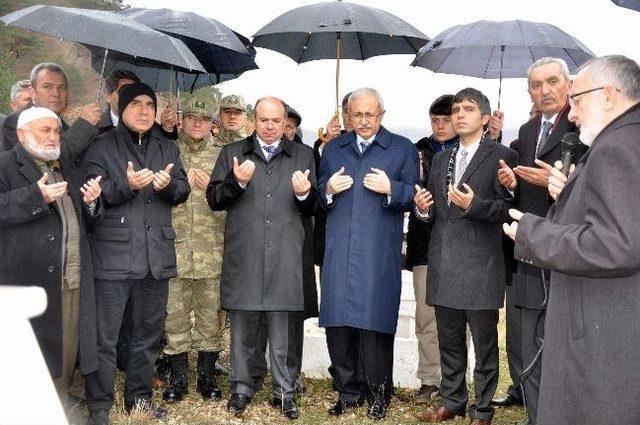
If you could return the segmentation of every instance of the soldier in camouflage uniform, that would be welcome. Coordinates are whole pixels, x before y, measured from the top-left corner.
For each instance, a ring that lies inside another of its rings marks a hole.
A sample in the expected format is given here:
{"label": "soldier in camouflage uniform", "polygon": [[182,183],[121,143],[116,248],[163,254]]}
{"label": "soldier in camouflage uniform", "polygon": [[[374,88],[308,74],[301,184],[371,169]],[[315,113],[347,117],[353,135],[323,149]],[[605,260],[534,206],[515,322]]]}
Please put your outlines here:
{"label": "soldier in camouflage uniform", "polygon": [[246,117],[246,104],[243,98],[237,95],[230,95],[223,98],[220,103],[219,119],[221,126],[219,133],[214,138],[216,145],[220,147],[243,139],[247,137],[244,128]]}
{"label": "soldier in camouflage uniform", "polygon": [[[171,382],[162,396],[167,402],[181,401],[188,390],[188,354],[191,349],[198,351],[197,373],[197,389],[205,399],[220,399],[222,394],[215,377],[215,364],[221,350],[225,318],[220,309],[220,281],[222,261],[225,212],[211,212],[205,195],[210,175],[222,147],[246,136],[236,130],[221,131],[216,138],[211,136],[211,121],[213,114],[208,100],[196,99],[191,101],[183,111],[183,128],[177,142],[181,152],[181,156],[192,190],[187,202],[173,209],[173,224],[177,235],[176,242],[178,277],[170,281],[165,328],[167,345],[164,351],[168,356],[171,369]],[[228,96],[222,100],[221,108],[244,109],[244,103],[239,96]],[[231,124],[243,123],[242,114],[233,113]],[[191,311],[194,315],[195,323],[191,319]]]}

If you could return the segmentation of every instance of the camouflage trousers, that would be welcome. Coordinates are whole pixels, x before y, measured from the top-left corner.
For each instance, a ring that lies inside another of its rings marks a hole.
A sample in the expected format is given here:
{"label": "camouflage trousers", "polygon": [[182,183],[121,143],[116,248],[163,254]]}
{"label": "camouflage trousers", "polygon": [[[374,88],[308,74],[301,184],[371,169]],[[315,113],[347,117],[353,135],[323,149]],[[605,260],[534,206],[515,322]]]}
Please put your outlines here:
{"label": "camouflage trousers", "polygon": [[167,345],[164,350],[165,354],[171,355],[188,352],[192,349],[198,351],[221,351],[223,347],[223,332],[227,313],[220,309],[220,278],[191,279],[175,278],[169,281],[169,289],[165,327],[165,333],[167,341]]}

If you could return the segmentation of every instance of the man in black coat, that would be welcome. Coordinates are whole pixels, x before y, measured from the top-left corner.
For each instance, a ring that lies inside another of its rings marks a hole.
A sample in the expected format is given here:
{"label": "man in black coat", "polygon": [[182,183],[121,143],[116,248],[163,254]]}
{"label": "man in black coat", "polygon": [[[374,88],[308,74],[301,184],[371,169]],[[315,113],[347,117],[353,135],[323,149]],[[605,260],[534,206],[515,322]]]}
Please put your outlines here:
{"label": "man in black coat", "polygon": [[31,321],[39,344],[62,403],[65,404],[69,386],[78,355],[81,373],[86,375],[97,370],[96,321],[92,259],[85,223],[92,224],[100,220],[101,212],[99,177],[83,184],[81,171],[74,163],[74,152],[68,145],[60,144],[61,126],[58,116],[48,109],[33,107],[22,112],[17,123],[19,142],[11,151],[0,154],[0,232],[0,285],[36,286],[44,287],[47,297],[47,308],[44,313]]}
{"label": "man in black coat", "polygon": [[435,156],[429,176],[427,190],[418,188],[414,200],[419,212],[426,215],[425,219],[434,222],[429,247],[429,286],[427,292],[427,303],[435,307],[442,374],[440,390],[442,401],[438,408],[422,415],[421,420],[428,422],[441,422],[465,415],[468,398],[465,376],[467,359],[466,327],[469,326],[474,342],[476,361],[474,376],[476,399],[469,409],[473,425],[488,425],[492,421],[493,409],[489,404],[496,390],[498,381],[498,352],[497,335],[498,309],[503,305],[506,276],[502,248],[501,224],[507,217],[507,205],[512,196],[500,183],[497,176],[498,162],[502,160],[512,165],[516,162],[516,153],[508,148],[483,138],[483,128],[489,121],[491,112],[488,99],[479,91],[468,87],[455,95],[452,108],[454,129],[460,137],[460,145]]}
{"label": "man in black coat", "polygon": [[94,267],[98,323],[99,370],[86,378],[87,402],[92,423],[108,423],[108,414],[114,399],[116,344],[126,304],[131,302],[131,311],[129,335],[130,343],[126,368],[124,403],[128,412],[137,404],[156,417],[166,417],[166,412],[151,403],[152,390],[151,383],[154,362],[157,356],[165,318],[169,279],[176,276],[175,232],[171,220],[172,207],[185,201],[190,193],[190,187],[176,145],[153,126],[156,114],[156,95],[150,87],[140,82],[123,87],[119,94],[119,126],[97,138],[85,154],[84,161],[85,173],[89,176],[102,175],[103,198],[106,210],[105,218],[93,233]]}
{"label": "man in black coat", "polygon": [[[570,86],[569,73],[566,63],[560,58],[543,58],[536,61],[528,71],[528,90],[535,107],[540,113],[520,127],[518,139],[512,146],[519,153],[518,166],[512,169],[502,162],[499,177],[502,184],[516,195],[515,204],[520,211],[531,213],[544,218],[554,201],[547,192],[549,172],[535,165],[534,160],[541,160],[548,164],[553,164],[560,159],[562,150],[560,141],[565,133],[578,131],[576,125],[568,120],[569,107],[568,96]],[[512,327],[512,323],[520,324],[520,329],[514,329],[520,340],[514,343],[520,347],[519,357],[522,364],[512,365],[514,356],[510,356],[510,370],[519,371],[516,375],[521,375],[523,370],[529,369],[526,375],[514,377],[514,384],[520,383],[524,392],[529,424],[535,424],[540,378],[540,361],[533,362],[542,344],[543,332],[549,281],[549,272],[530,264],[518,263],[514,272],[511,292],[507,292],[509,308],[507,314],[507,326]],[[507,406],[513,404],[514,392],[508,392],[506,399],[493,401],[496,406]],[[513,342],[509,337],[507,344]]]}
{"label": "man in black coat", "polygon": [[[415,333],[418,340],[418,366],[416,376],[421,382],[421,386],[416,396],[417,402],[425,402],[438,394],[441,377],[435,312],[432,306],[426,305],[428,248],[431,230],[431,224],[420,220],[413,213],[409,219],[408,230],[406,238],[407,244],[407,252],[405,260],[405,268],[413,272],[414,297],[416,302],[415,325]],[[433,102],[429,109],[429,115],[432,132],[431,136],[420,139],[416,144],[420,155],[421,163],[420,173],[422,186],[426,187],[430,168],[435,155],[457,145],[459,139],[454,131],[451,120],[451,109],[454,95],[442,95]]]}
{"label": "man in black coat", "polygon": [[227,406],[228,410],[240,416],[257,390],[252,375],[257,358],[266,354],[255,333],[261,323],[266,323],[273,388],[273,404],[287,417],[293,419],[300,415],[294,399],[298,360],[294,334],[304,308],[302,254],[304,239],[303,216],[312,216],[316,205],[315,170],[312,151],[283,137],[286,108],[281,100],[267,96],[256,103],[256,133],[248,138],[223,147],[213,171],[207,192],[207,198],[212,210],[227,210],[221,289],[221,306],[228,311],[231,328],[231,364],[230,385],[232,394]]}
{"label": "man in black coat", "polygon": [[[40,63],[31,70],[31,86],[32,100],[28,105],[13,112],[6,117],[2,130],[2,150],[6,151],[10,150],[18,143],[17,130],[18,115],[26,108],[32,106],[46,107],[54,112],[60,117],[68,107],[68,80],[64,71],[59,65],[52,63]],[[88,141],[98,133],[96,126],[100,118],[100,107],[96,102],[92,102],[82,108],[79,118],[70,127],[61,119],[63,135],[61,143],[87,146]]]}

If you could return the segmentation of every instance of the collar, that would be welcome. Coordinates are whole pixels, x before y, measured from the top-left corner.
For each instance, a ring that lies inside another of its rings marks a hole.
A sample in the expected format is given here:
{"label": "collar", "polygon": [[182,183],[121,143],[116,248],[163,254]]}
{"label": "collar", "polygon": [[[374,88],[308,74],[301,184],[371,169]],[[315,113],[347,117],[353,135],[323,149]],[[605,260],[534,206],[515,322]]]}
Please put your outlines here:
{"label": "collar", "polygon": [[482,140],[482,138],[479,139],[474,143],[469,146],[466,146],[461,143],[459,145],[459,150],[458,152],[462,151],[466,151],[471,155],[469,156],[473,156],[477,150]]}
{"label": "collar", "polygon": [[377,133],[373,134],[369,139],[365,139],[361,136],[356,133],[356,141],[359,146],[362,142],[365,142],[371,144],[376,140]]}
{"label": "collar", "polygon": [[109,107],[109,113],[111,120],[112,123],[114,127],[117,126],[118,126],[119,120],[119,118],[117,114],[115,114]]}
{"label": "collar", "polygon": [[274,148],[274,150],[278,148],[282,139],[279,139],[272,143],[273,144],[268,144],[263,141],[256,135],[256,139],[258,142],[260,147],[264,149],[265,147],[269,146],[273,146]]}
{"label": "collar", "polygon": [[552,124],[552,128],[555,123],[559,114],[559,111],[552,116],[548,118],[543,114],[541,114],[540,119],[540,127],[541,129],[545,121],[550,121]]}
{"label": "collar", "polygon": [[455,134],[452,138],[442,142],[437,141],[432,134],[427,140],[431,145],[432,149],[437,153],[448,149],[454,145],[459,142],[459,136]]}
{"label": "collar", "polygon": [[[382,147],[386,149],[391,142],[391,133],[382,126],[381,126],[378,132],[370,139]],[[341,146],[345,146],[351,144],[352,142],[359,143],[358,137],[357,133],[353,130],[343,135],[338,137],[335,141]]]}
{"label": "collar", "polygon": [[[260,148],[262,151],[262,147],[255,131],[252,135],[237,143],[243,143],[243,153],[247,154],[253,151],[257,148]],[[286,139],[280,139],[279,144],[276,146],[279,147],[281,151],[291,157],[295,148],[294,143]]]}

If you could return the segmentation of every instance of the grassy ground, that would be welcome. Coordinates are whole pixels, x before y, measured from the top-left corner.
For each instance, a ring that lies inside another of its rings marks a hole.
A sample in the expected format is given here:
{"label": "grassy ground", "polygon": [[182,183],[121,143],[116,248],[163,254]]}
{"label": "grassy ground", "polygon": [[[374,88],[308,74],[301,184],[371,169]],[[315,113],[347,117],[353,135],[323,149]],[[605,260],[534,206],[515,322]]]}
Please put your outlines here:
{"label": "grassy ground", "polygon": [[[222,387],[225,394],[225,400],[218,402],[204,402],[195,389],[195,370],[190,369],[190,393],[185,401],[174,405],[166,406],[169,412],[169,417],[166,421],[152,420],[141,414],[126,415],[122,414],[122,398],[118,399],[111,415],[111,422],[116,425],[189,424],[286,424],[291,422],[280,415],[277,410],[269,406],[270,387],[269,382],[265,383],[263,390],[257,394],[242,419],[238,419],[226,412],[226,403],[228,396],[228,387],[226,377],[222,382]],[[336,400],[336,395],[331,389],[331,383],[327,380],[308,379],[304,380],[308,391],[298,400],[302,416],[294,422],[301,425],[332,424],[336,425],[357,424],[418,424],[416,414],[438,403],[438,398],[425,405],[416,405],[414,397],[415,390],[397,389],[387,418],[383,421],[371,421],[366,418],[366,406],[338,418],[331,417],[326,413]],[[504,311],[501,311],[499,327],[500,369],[500,380],[497,395],[503,395],[510,383],[506,358],[504,329]],[[510,425],[524,419],[523,409],[519,408],[497,409],[493,424]],[[71,424],[84,424],[86,413],[84,409],[74,410],[71,420]],[[121,397],[122,391],[122,375],[118,374],[117,395]],[[467,424],[470,419],[461,419],[447,423],[454,425]],[[162,389],[155,391],[154,398],[161,404]],[[81,383],[76,382],[73,393],[81,393]],[[470,394],[474,394],[471,387]]]}

